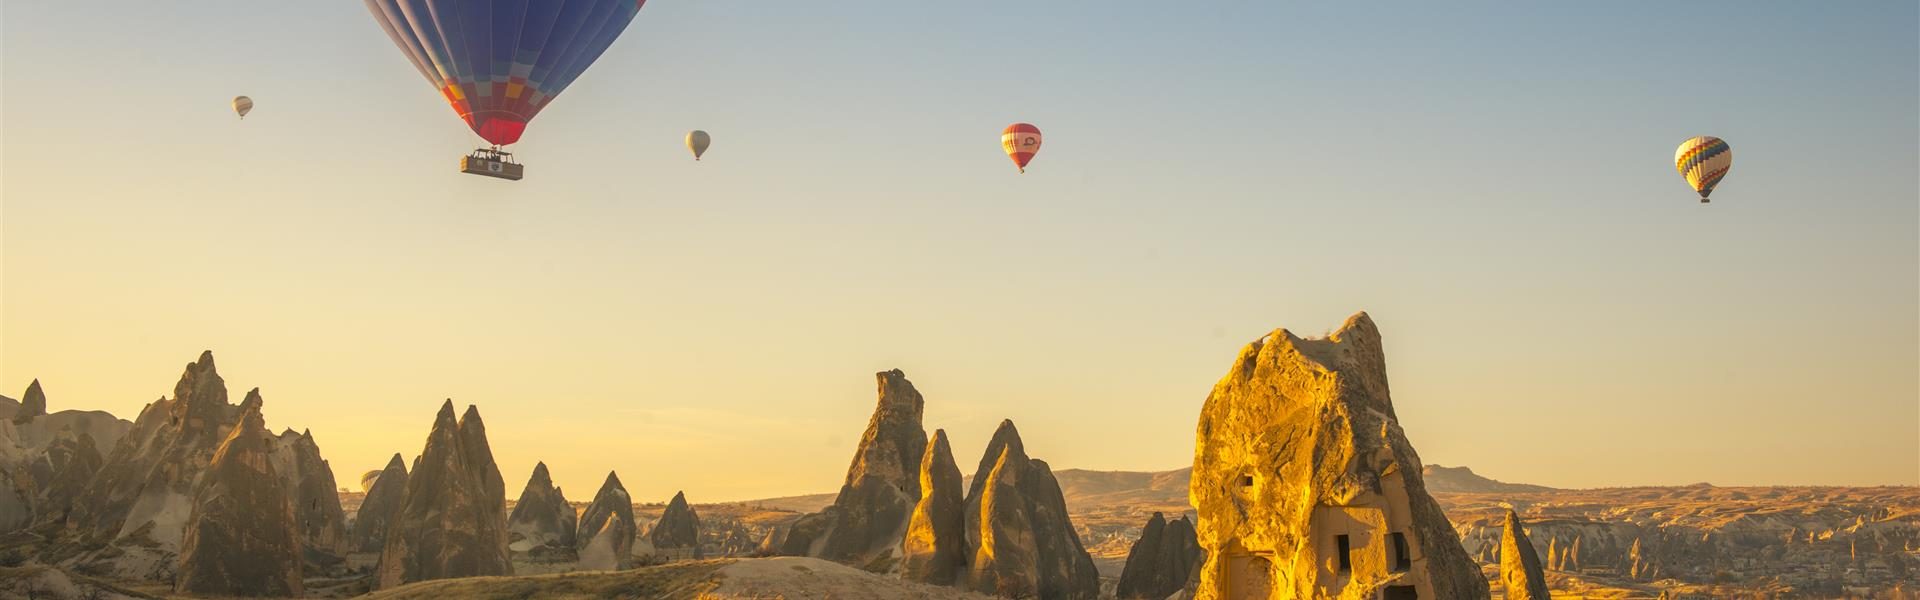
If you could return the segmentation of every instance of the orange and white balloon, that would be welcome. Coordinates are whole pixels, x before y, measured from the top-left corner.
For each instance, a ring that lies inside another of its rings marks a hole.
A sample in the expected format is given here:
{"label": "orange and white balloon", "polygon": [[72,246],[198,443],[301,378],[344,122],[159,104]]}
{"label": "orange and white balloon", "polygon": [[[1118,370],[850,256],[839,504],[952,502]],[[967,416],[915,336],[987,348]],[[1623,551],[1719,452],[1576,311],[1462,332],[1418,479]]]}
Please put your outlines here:
{"label": "orange and white balloon", "polygon": [[1019,169],[1021,173],[1041,147],[1042,135],[1038,128],[1028,123],[1016,123],[1004,129],[1002,141],[1003,148]]}

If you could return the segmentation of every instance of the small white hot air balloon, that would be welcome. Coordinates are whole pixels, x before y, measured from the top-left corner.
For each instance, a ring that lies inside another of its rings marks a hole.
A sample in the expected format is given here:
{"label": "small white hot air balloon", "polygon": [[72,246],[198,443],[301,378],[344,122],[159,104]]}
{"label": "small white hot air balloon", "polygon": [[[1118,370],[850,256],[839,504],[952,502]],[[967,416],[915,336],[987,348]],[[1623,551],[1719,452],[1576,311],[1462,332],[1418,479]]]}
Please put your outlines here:
{"label": "small white hot air balloon", "polygon": [[693,130],[687,134],[685,142],[697,162],[711,144],[711,139],[709,134],[702,130]]}
{"label": "small white hot air balloon", "polygon": [[242,120],[252,109],[255,103],[247,96],[242,95],[234,98],[232,102],[233,108]]}

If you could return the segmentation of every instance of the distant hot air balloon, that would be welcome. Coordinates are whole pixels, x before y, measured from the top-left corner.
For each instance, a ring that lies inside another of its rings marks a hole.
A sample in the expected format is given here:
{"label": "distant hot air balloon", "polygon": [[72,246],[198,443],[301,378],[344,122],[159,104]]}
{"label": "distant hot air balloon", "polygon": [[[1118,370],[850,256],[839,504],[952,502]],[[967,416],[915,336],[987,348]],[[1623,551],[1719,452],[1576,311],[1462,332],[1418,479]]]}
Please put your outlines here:
{"label": "distant hot air balloon", "polygon": [[496,148],[474,153],[483,165],[468,165],[463,171],[503,177],[520,167],[500,158],[497,147],[518,142],[529,121],[572,83],[614,42],[639,12],[644,0],[363,0],[380,25],[424,77],[435,87],[473,131]]}
{"label": "distant hot air balloon", "polygon": [[697,162],[711,144],[711,138],[709,134],[702,130],[695,130],[688,133],[685,140],[687,146],[693,154]]}
{"label": "distant hot air balloon", "polygon": [[1676,168],[1699,195],[1701,203],[1708,203],[1710,194],[1730,169],[1731,161],[1730,146],[1723,140],[1710,136],[1693,137],[1682,143],[1676,151],[1675,160]]}
{"label": "distant hot air balloon", "polygon": [[235,96],[232,102],[233,108],[242,120],[251,111],[254,105],[253,101],[247,96]]}
{"label": "distant hot air balloon", "polygon": [[1003,148],[1019,169],[1024,174],[1024,169],[1041,147],[1042,137],[1041,132],[1033,125],[1026,123],[1016,123],[1003,130]]}

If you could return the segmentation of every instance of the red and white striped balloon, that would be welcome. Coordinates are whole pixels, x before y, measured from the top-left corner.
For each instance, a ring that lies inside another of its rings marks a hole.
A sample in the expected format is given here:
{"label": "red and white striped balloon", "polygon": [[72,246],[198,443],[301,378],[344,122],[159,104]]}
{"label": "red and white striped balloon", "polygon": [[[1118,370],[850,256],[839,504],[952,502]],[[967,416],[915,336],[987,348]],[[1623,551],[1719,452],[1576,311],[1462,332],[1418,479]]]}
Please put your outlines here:
{"label": "red and white striped balloon", "polygon": [[1021,173],[1041,147],[1042,135],[1038,128],[1028,123],[1016,123],[1004,129],[1002,141],[1003,148],[1019,169]]}

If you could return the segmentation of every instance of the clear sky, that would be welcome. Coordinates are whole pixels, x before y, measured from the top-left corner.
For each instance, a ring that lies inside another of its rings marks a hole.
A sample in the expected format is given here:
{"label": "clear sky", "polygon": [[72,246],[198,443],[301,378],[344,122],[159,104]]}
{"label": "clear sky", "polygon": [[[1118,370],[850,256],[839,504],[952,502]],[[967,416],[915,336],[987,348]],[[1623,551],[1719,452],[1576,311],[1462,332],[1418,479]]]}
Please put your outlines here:
{"label": "clear sky", "polygon": [[[999,419],[1015,419],[1031,453],[1060,468],[1160,470],[1190,465],[1198,407],[1242,345],[1278,326],[1318,335],[1364,309],[1383,327],[1398,415],[1423,458],[1508,480],[1562,486],[1654,484],[1920,484],[1920,10],[1913,1],[1488,4],[1297,7],[1265,2],[808,2],[653,0],[610,51],[531,125],[517,151],[529,176],[516,184],[455,173],[456,158],[479,142],[388,41],[360,2],[22,2],[3,7],[0,391],[12,397],[38,376],[55,408],[102,408],[131,419],[203,349],[213,349],[234,397],[261,386],[269,427],[311,428],[344,487],[397,451],[413,458],[442,399],[480,406],[512,495],[539,459],[581,501],[614,468],[638,499],[712,501],[836,490],[874,402],[872,372],[901,367],[928,398],[927,427],[948,429],[959,463],[972,465]],[[1736,164],[1710,205],[1699,205],[1671,164],[1674,146],[1695,134],[1728,139]],[[999,149],[999,130],[1015,120],[1036,123],[1048,137],[1025,176]],[[693,127],[714,134],[706,161],[693,163],[680,140]],[[239,93],[259,103],[243,123],[227,105]]]}

